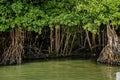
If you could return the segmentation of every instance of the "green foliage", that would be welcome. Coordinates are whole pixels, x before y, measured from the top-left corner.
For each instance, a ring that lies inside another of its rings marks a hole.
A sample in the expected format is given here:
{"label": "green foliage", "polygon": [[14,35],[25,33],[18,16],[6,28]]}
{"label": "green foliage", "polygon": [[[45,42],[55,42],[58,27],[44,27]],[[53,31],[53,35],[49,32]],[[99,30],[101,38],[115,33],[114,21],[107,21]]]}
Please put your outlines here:
{"label": "green foliage", "polygon": [[83,28],[88,30],[94,33],[96,33],[98,28],[98,26],[99,28],[101,24],[106,24],[104,25],[110,24],[117,27],[119,26],[120,16],[119,17],[120,11],[120,0],[113,0],[115,1],[111,0],[88,0],[84,1],[77,3],[76,9],[79,13],[79,14],[83,15],[82,20]]}
{"label": "green foliage", "polygon": [[117,27],[120,25],[120,0],[80,0],[0,0],[0,31],[7,31],[11,30],[16,26],[20,27],[18,28],[20,29],[24,29],[22,28],[27,27],[29,31],[34,31],[40,33],[41,33],[42,28],[45,26],[54,27],[56,24],[63,25],[67,26],[72,29],[77,28],[76,26],[83,26],[83,28],[88,30],[95,34],[95,33],[97,33],[98,26],[99,28],[101,24],[105,24],[105,25],[109,24],[114,26]]}

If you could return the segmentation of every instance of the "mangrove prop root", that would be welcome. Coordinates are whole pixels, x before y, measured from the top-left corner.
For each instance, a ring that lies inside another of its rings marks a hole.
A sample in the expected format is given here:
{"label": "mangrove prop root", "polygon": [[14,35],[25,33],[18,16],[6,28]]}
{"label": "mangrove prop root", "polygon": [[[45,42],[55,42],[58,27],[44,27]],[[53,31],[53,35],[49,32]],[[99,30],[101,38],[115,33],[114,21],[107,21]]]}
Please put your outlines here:
{"label": "mangrove prop root", "polygon": [[21,64],[22,60],[22,55],[24,52],[23,45],[24,41],[24,37],[22,32],[19,32],[17,28],[15,28],[11,33],[10,31],[11,43],[12,44],[8,45],[10,46],[5,49],[3,54],[2,55],[1,60],[1,64],[5,64],[3,65],[10,64]]}
{"label": "mangrove prop root", "polygon": [[117,34],[116,33],[114,29],[115,28],[111,29],[111,28],[108,24],[107,26],[107,31],[108,43],[107,44],[103,49],[100,54],[99,58],[97,60],[98,62],[106,64],[115,65],[120,65],[120,45]]}

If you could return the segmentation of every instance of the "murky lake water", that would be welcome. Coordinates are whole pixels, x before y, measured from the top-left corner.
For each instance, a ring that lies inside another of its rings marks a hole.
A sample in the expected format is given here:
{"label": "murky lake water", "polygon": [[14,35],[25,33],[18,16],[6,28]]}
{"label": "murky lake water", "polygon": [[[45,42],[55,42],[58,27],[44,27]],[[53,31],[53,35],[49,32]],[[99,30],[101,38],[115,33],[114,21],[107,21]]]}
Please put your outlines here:
{"label": "murky lake water", "polygon": [[88,60],[64,60],[58,61],[59,60],[55,61],[51,61],[35,62],[26,63],[22,65],[14,66],[4,66],[0,67],[0,80],[115,80],[116,74],[116,72],[120,71],[120,67],[113,67],[97,64],[92,61]]}

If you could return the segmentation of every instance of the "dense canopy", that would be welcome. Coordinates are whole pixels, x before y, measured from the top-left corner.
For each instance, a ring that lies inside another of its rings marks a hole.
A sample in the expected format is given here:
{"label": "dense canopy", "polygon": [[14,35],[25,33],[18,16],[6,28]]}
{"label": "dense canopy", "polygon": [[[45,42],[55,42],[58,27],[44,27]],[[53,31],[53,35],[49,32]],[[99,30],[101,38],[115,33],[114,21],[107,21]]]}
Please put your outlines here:
{"label": "dense canopy", "polygon": [[4,31],[13,29],[16,26],[18,26],[20,30],[21,29],[24,27],[26,27],[29,29],[27,30],[34,31],[40,33],[41,33],[41,28],[45,27],[43,26],[47,26],[51,27],[56,25],[57,24],[64,25],[75,28],[76,25],[79,25],[88,30],[96,34],[98,27],[102,24],[108,25],[107,24],[113,25],[117,27],[120,25],[120,0],[80,0],[0,0],[0,31]]}

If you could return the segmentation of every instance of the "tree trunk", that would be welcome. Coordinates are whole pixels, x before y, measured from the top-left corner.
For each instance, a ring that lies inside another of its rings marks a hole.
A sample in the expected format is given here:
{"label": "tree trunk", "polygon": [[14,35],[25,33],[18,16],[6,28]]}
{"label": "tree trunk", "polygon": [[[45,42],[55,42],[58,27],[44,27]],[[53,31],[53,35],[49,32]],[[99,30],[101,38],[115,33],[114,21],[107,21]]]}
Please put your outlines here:
{"label": "tree trunk", "polygon": [[24,33],[20,32],[19,32],[17,27],[15,27],[15,28],[11,33],[10,31],[11,43],[9,46],[9,48],[8,46],[5,50],[4,48],[4,53],[2,54],[1,61],[0,63],[5,65],[8,64],[21,64],[22,60],[22,55],[24,52],[23,46],[24,40]]}
{"label": "tree trunk", "polygon": [[57,55],[58,56],[59,55],[59,51],[60,41],[60,25],[56,25],[55,28],[55,52]]}
{"label": "tree trunk", "polygon": [[98,59],[97,60],[98,62],[106,64],[115,65],[120,65],[120,45],[117,34],[116,33],[114,29],[115,28],[111,29],[110,25],[107,25],[107,34],[108,40],[107,44],[103,49],[100,54]]}

